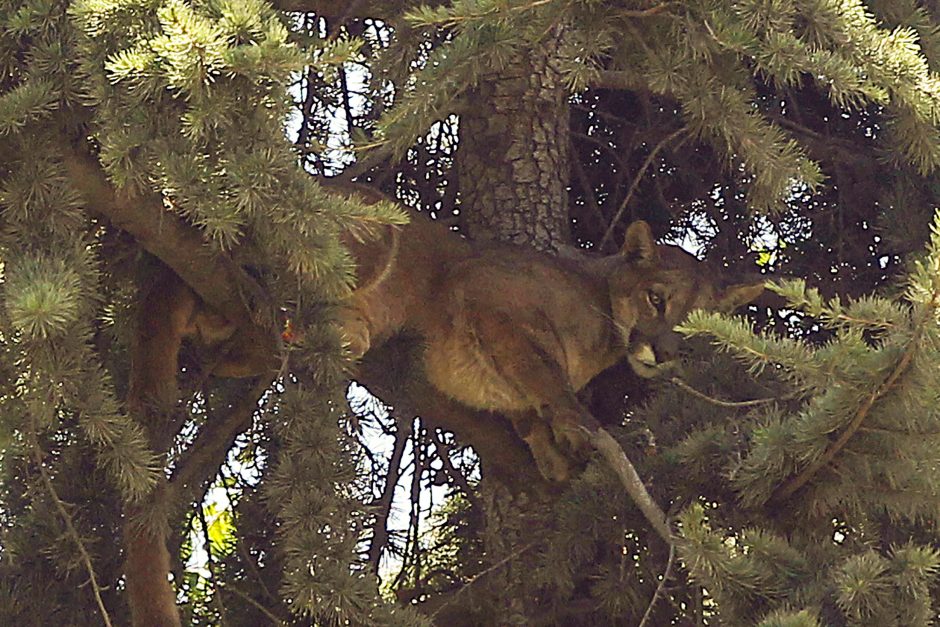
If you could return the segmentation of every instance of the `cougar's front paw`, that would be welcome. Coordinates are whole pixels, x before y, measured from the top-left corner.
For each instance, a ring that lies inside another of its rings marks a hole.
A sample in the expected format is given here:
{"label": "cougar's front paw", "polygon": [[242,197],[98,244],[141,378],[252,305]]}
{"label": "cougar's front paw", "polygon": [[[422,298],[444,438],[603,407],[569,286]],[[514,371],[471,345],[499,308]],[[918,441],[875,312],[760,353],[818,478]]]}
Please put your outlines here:
{"label": "cougar's front paw", "polygon": [[537,449],[533,448],[531,450],[540,474],[548,481],[558,483],[565,483],[570,479],[572,467],[567,458],[553,446],[542,446]]}
{"label": "cougar's front paw", "polygon": [[527,444],[534,459],[541,475],[550,482],[561,483],[567,482],[571,475],[571,466],[568,459],[554,444],[553,437],[548,425],[540,419],[529,419],[523,418],[514,420],[514,425],[518,433]]}
{"label": "cougar's front paw", "polygon": [[592,418],[586,418],[576,413],[565,413],[554,416],[550,423],[555,442],[574,454],[580,455],[585,453],[591,449],[591,438],[597,422]]}

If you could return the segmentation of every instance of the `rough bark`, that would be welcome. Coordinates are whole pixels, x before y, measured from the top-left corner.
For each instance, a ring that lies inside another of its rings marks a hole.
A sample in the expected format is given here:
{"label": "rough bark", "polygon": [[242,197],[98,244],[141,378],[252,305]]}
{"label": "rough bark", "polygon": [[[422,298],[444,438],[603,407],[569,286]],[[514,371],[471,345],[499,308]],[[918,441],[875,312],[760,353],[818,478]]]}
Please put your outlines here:
{"label": "rough bark", "polygon": [[[569,113],[566,94],[557,68],[558,52],[563,34],[560,28],[548,36],[541,47],[518,55],[503,71],[484,78],[477,89],[467,96],[469,102],[460,121],[460,142],[456,157],[462,208],[462,226],[472,239],[512,242],[552,253],[570,242],[566,189],[569,169]],[[524,566],[514,557],[550,526],[549,505],[543,494],[519,494],[497,476],[484,474],[481,486],[485,520],[484,540],[489,566],[505,561],[505,565],[489,573],[486,587],[498,602],[492,610],[502,624],[527,624],[537,609],[537,600],[528,598],[522,584]]]}
{"label": "rough bark", "polygon": [[456,157],[463,206],[462,221],[468,235],[474,239],[494,239],[528,245],[541,250],[554,250],[570,241],[566,191],[569,165],[569,116],[566,92],[558,69],[557,56],[563,29],[558,28],[536,49],[517,55],[500,74],[485,77],[478,88],[467,95],[468,102],[460,121],[460,146]]}

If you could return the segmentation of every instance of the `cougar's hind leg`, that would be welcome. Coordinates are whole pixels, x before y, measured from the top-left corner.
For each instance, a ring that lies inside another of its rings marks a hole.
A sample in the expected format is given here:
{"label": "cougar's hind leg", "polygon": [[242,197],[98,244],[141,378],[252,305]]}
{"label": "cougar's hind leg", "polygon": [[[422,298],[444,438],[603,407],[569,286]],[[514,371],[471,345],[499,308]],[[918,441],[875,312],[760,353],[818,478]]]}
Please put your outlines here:
{"label": "cougar's hind leg", "polygon": [[342,308],[339,314],[339,323],[343,338],[348,344],[352,359],[360,359],[371,349],[371,331],[368,323],[356,307],[347,306]]}

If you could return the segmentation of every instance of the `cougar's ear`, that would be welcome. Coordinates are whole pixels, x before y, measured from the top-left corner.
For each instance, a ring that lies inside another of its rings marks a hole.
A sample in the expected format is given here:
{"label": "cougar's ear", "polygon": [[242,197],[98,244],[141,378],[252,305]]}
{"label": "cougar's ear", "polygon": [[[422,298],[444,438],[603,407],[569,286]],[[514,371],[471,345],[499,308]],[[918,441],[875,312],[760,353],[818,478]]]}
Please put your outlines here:
{"label": "cougar's ear", "polygon": [[729,313],[742,306],[756,299],[764,290],[765,280],[731,284],[723,288],[717,297],[717,304],[716,309],[721,312]]}
{"label": "cougar's ear", "polygon": [[649,263],[654,262],[658,259],[657,249],[650,226],[644,220],[638,220],[631,223],[627,228],[624,243],[620,253],[629,260]]}

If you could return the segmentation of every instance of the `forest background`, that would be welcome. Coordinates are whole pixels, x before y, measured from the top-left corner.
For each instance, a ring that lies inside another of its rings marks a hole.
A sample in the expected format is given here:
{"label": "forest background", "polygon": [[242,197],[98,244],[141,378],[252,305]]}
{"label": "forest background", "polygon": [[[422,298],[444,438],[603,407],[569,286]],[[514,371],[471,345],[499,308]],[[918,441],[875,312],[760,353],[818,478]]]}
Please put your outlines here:
{"label": "forest background", "polygon": [[[940,508],[940,223],[936,218],[940,156],[940,6],[912,0],[743,0],[731,1],[461,0],[450,3],[307,0],[1,0],[0,5],[0,440],[0,623],[23,625],[130,623],[125,559],[150,538],[155,573],[171,575],[169,625],[345,624],[927,625],[937,616],[938,515]],[[583,395],[592,412],[615,434],[677,532],[669,546],[655,534],[603,465],[593,462],[567,487],[545,494],[524,448],[512,472],[500,472],[418,407],[412,364],[421,341],[397,341],[352,366],[330,321],[355,280],[355,266],[339,241],[342,231],[397,220],[395,211],[340,199],[319,184],[333,177],[369,184],[476,240],[498,239],[554,253],[571,244],[602,255],[616,251],[628,222],[645,218],[662,241],[682,244],[724,272],[790,277],[737,318],[693,314],[682,370],[672,379],[641,381],[624,364],[600,375]],[[140,299],[161,263],[280,360],[278,377],[232,380],[205,377],[205,356],[184,346],[174,412],[155,421],[128,402],[130,360]],[[279,349],[264,344],[273,322],[258,303],[290,316],[291,330]],[[379,398],[346,388],[350,377],[366,384]]]}

